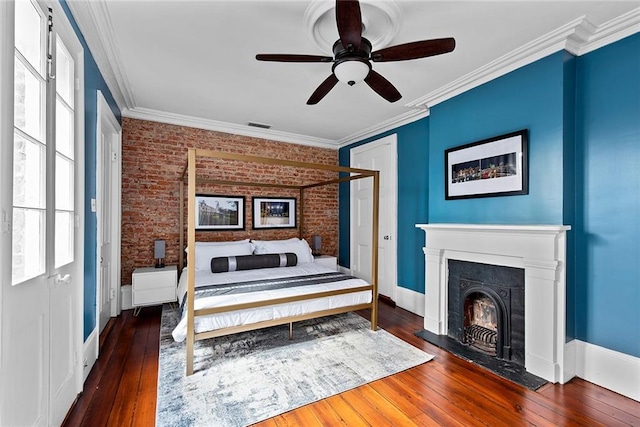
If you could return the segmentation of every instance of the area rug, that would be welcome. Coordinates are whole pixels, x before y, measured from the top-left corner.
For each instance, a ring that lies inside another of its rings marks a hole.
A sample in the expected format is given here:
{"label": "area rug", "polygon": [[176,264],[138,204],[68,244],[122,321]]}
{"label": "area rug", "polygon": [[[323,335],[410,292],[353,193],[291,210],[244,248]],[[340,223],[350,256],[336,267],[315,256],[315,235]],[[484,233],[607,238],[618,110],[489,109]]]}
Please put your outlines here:
{"label": "area rug", "polygon": [[293,340],[289,340],[289,326],[285,325],[196,342],[195,353],[194,374],[186,378],[186,343],[175,343],[170,333],[180,318],[178,310],[167,305],[163,307],[161,328],[156,426],[245,426],[430,361],[433,357],[381,329],[371,331],[369,321],[356,314],[350,313],[294,323]]}

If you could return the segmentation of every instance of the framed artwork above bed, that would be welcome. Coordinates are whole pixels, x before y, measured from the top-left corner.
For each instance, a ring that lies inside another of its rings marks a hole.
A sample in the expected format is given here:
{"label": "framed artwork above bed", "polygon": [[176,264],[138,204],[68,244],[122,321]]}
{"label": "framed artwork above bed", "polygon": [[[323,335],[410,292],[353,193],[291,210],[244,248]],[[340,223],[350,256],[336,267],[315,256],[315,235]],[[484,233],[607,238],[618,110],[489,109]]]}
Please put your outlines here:
{"label": "framed artwork above bed", "polygon": [[253,215],[253,229],[284,228],[296,228],[296,198],[252,197]]}
{"label": "framed artwork above bed", "polygon": [[196,199],[195,214],[196,230],[202,231],[229,230],[245,230],[245,225],[244,211],[245,201],[245,196],[226,196],[216,195],[196,194],[195,201]]}

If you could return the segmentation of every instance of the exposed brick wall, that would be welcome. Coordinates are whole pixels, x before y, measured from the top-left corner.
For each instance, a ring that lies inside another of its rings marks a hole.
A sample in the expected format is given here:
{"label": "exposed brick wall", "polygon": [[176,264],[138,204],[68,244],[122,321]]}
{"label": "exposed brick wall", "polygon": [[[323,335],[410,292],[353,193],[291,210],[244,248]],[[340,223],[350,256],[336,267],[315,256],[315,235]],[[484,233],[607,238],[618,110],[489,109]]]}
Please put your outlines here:
{"label": "exposed brick wall", "polygon": [[[135,119],[123,118],[122,177],[122,284],[131,284],[131,274],[135,268],[154,265],[153,241],[162,238],[166,241],[166,264],[179,264],[180,213],[179,179],[187,160],[187,148],[197,148],[307,162],[338,165],[338,154],[335,150],[305,146]],[[246,186],[203,185],[197,188],[198,193],[217,195],[236,195],[245,197],[245,229],[241,231],[201,231],[196,233],[196,241],[223,241],[250,238],[263,240],[299,237],[300,215],[299,191],[295,190]],[[299,185],[332,179],[338,176],[333,172],[233,161],[205,160],[198,163],[198,177],[246,182],[264,182]],[[338,233],[338,205],[337,184],[305,190],[303,236],[309,243],[313,234],[322,235],[322,253],[337,255]],[[283,229],[252,230],[252,196],[297,197],[297,228]]]}

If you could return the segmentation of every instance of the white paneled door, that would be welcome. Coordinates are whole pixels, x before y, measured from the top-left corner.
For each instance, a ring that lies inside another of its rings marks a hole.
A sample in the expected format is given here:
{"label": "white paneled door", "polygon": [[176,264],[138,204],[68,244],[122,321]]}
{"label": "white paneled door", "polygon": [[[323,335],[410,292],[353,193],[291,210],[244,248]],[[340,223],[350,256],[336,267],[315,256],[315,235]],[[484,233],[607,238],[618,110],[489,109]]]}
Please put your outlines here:
{"label": "white paneled door", "polygon": [[[380,172],[379,209],[378,264],[378,293],[394,301],[396,300],[397,274],[397,253],[396,248],[397,210],[397,136],[393,134],[351,150],[351,167],[378,170]],[[350,262],[352,274],[363,279],[371,281],[371,274],[372,201],[372,179],[360,179],[352,181],[351,187],[351,232],[350,236],[351,240]]]}
{"label": "white paneled door", "polygon": [[13,105],[13,111],[1,110],[0,125],[2,173],[2,247],[0,262],[2,269],[0,367],[0,425],[60,425],[81,387],[80,357],[82,345],[81,311],[82,291],[82,207],[83,153],[82,149],[83,109],[81,89],[83,56],[81,46],[57,1],[49,4],[24,0],[0,3],[0,25],[2,29],[0,93],[3,105]]}
{"label": "white paneled door", "polygon": [[98,256],[97,263],[99,267],[97,285],[98,305],[98,332],[102,331],[111,317],[119,314],[118,286],[120,266],[119,261],[120,231],[120,190],[121,182],[120,178],[121,128],[102,93],[98,90],[97,103],[98,118],[97,127],[97,192]]}

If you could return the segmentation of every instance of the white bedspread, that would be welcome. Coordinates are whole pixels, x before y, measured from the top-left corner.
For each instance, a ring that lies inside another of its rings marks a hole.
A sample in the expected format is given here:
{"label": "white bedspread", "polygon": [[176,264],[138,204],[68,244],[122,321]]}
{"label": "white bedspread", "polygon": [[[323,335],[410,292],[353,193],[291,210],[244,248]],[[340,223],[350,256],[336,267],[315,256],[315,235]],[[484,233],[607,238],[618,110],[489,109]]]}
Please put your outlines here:
{"label": "white bedspread", "polygon": [[[205,316],[198,316],[195,320],[195,331],[201,332],[254,323],[291,316],[301,315],[329,309],[371,302],[371,291],[362,291],[353,293],[242,310]],[[355,278],[336,282],[256,292],[214,296],[196,299],[195,309],[218,307],[250,302],[261,301],[291,296],[364,286],[369,283],[361,279]],[[195,271],[195,287],[217,284],[241,282],[265,279],[290,277],[332,272],[332,269],[313,263],[303,263],[293,267],[272,268],[220,273],[212,273],[208,271]],[[172,333],[175,341],[180,342],[186,339],[187,327],[187,319],[185,315],[181,320]],[[187,290],[187,269],[185,268],[178,284],[178,301],[181,305]]]}

